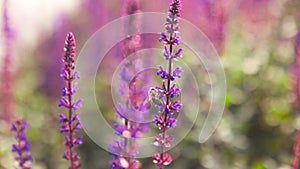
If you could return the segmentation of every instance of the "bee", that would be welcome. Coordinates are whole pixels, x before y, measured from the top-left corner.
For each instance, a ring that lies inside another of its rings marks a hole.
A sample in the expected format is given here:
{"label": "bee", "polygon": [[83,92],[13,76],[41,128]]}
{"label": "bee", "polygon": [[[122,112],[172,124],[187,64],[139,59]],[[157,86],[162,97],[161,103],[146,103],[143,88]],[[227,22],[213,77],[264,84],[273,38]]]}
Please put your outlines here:
{"label": "bee", "polygon": [[162,99],[164,95],[163,91],[160,90],[153,87],[150,87],[148,91],[148,100],[149,102],[159,106],[162,106],[163,105],[162,100]]}

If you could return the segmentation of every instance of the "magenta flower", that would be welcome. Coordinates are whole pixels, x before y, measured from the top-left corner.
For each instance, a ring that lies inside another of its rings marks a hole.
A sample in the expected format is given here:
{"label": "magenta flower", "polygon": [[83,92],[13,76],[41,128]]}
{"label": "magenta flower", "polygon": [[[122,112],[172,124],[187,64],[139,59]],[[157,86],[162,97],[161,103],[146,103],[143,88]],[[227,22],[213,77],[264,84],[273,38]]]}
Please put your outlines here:
{"label": "magenta flower", "polygon": [[[300,71],[300,28],[295,38],[294,49],[295,54],[295,58],[292,66],[291,67],[291,74],[293,82],[293,93],[295,96],[295,98],[294,103],[299,112],[300,108],[300,77],[299,79]],[[294,147],[294,153],[291,166],[292,169],[298,169],[299,164],[300,148],[300,131],[298,131],[298,133],[296,137],[296,141]],[[299,17],[300,19],[300,14]]]}
{"label": "magenta flower", "polygon": [[72,33],[68,33],[66,37],[65,46],[64,50],[65,54],[63,59],[64,67],[60,76],[64,79],[66,83],[66,87],[62,88],[62,96],[59,102],[58,107],[65,107],[68,111],[68,115],[66,116],[63,114],[59,114],[60,122],[62,124],[60,129],[60,133],[65,133],[64,140],[65,150],[63,156],[63,158],[70,162],[70,166],[69,169],[79,169],[81,164],[77,161],[81,158],[75,151],[76,146],[82,143],[82,136],[76,136],[76,131],[82,128],[81,127],[78,114],[75,113],[81,106],[82,99],[78,99],[77,101],[74,101],[72,96],[75,94],[78,89],[73,82],[74,80],[79,78],[78,72],[74,72],[75,66],[75,50],[76,46],[75,39],[74,35]]}
{"label": "magenta flower", "polygon": [[11,128],[10,131],[15,133],[15,139],[17,140],[17,144],[13,144],[12,146],[12,150],[11,151],[15,154],[14,159],[18,162],[18,166],[14,168],[19,169],[31,169],[32,158],[30,150],[30,144],[28,140],[27,141],[26,130],[28,129],[28,125],[26,121],[18,119],[11,124]]}
{"label": "magenta flower", "polygon": [[155,163],[156,164],[158,168],[164,168],[164,166],[170,165],[172,161],[172,157],[167,153],[159,154],[161,153],[156,153],[153,157],[153,163]]}
{"label": "magenta flower", "polygon": [[164,94],[166,99],[161,99],[162,105],[158,114],[154,116],[154,120],[153,121],[161,132],[155,136],[155,140],[153,144],[159,148],[159,152],[153,156],[153,163],[155,163],[157,167],[161,169],[165,166],[171,164],[173,158],[168,153],[164,152],[166,147],[170,147],[173,139],[170,135],[166,134],[168,129],[176,127],[176,120],[173,115],[180,112],[181,105],[179,100],[175,100],[175,97],[180,97],[180,89],[176,87],[176,85],[174,82],[176,78],[181,78],[182,70],[179,66],[174,69],[174,71],[172,66],[174,61],[178,58],[182,58],[182,53],[183,49],[179,48],[177,51],[173,48],[180,44],[180,38],[178,35],[179,31],[178,20],[177,18],[180,16],[181,4],[180,0],[173,0],[170,6],[165,26],[167,35],[164,33],[160,34],[162,35],[159,41],[164,43],[164,56],[168,63],[168,68],[166,69],[160,65],[157,75],[161,77],[163,81],[162,87],[156,87],[157,90]]}

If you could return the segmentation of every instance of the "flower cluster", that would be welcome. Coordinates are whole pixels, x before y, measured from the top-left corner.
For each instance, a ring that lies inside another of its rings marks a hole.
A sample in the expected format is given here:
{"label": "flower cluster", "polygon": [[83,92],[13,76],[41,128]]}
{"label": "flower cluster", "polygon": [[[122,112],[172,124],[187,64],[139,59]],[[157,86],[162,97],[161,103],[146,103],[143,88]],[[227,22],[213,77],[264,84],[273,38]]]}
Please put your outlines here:
{"label": "flower cluster", "polygon": [[26,130],[28,129],[28,125],[26,121],[18,119],[11,124],[11,128],[10,131],[15,133],[15,139],[17,140],[17,144],[14,144],[13,143],[11,152],[15,153],[14,159],[18,162],[18,167],[17,165],[16,169],[31,169],[32,158],[30,150],[30,144],[26,137]]}
{"label": "flower cluster", "polygon": [[[115,140],[110,144],[109,151],[111,152],[115,152],[110,155],[112,155],[112,159],[110,162],[110,169],[137,169],[141,167],[141,163],[138,160],[132,159],[136,154],[138,150],[138,144],[137,144],[133,142],[133,143],[127,140]],[[130,155],[132,156],[127,156]]]}
{"label": "flower cluster", "polygon": [[159,168],[165,168],[163,167],[172,163],[172,157],[168,153],[164,152],[166,148],[170,147],[173,140],[173,137],[167,134],[167,129],[176,127],[176,120],[174,117],[175,114],[179,113],[182,105],[179,100],[175,98],[180,96],[180,89],[176,87],[176,85],[174,82],[176,78],[181,78],[182,71],[180,67],[173,69],[173,65],[172,61],[178,58],[182,58],[182,53],[183,49],[180,48],[176,51],[174,51],[174,47],[180,44],[180,38],[178,35],[179,31],[178,22],[178,17],[180,16],[181,4],[180,0],[174,0],[170,5],[170,7],[165,25],[167,36],[164,32],[159,40],[159,41],[164,43],[164,56],[168,63],[168,69],[164,69],[164,66],[159,66],[159,70],[156,74],[161,77],[163,81],[162,87],[156,87],[156,89],[160,91],[164,94],[165,98],[161,99],[163,104],[162,105],[158,115],[155,115],[153,121],[161,132],[155,136],[154,145],[159,147],[159,152],[153,156],[153,161],[157,166]]}
{"label": "flower cluster", "polygon": [[80,164],[78,161],[80,158],[79,154],[76,153],[74,149],[77,145],[82,144],[82,136],[76,136],[76,131],[81,128],[78,115],[74,113],[80,106],[81,108],[81,103],[82,99],[74,101],[72,97],[77,90],[76,86],[73,82],[74,80],[79,78],[78,72],[74,72],[75,66],[75,46],[76,48],[75,38],[72,33],[68,33],[66,37],[65,46],[64,50],[65,54],[63,59],[64,67],[60,76],[64,79],[66,83],[66,87],[62,88],[62,96],[59,102],[59,107],[65,107],[68,111],[68,115],[66,116],[63,114],[59,114],[60,122],[62,124],[60,130],[61,133],[65,133],[64,140],[65,150],[63,156],[66,160],[70,162],[70,166],[69,169],[76,169],[80,168]]}

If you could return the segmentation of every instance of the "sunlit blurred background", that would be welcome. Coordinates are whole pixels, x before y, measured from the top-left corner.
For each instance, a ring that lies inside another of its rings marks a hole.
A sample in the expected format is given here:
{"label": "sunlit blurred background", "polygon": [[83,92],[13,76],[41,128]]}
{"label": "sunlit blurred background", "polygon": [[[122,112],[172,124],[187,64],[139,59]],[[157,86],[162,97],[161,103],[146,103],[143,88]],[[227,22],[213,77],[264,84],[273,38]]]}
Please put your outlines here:
{"label": "sunlit blurred background", "polygon": [[[295,37],[299,29],[300,13],[300,1],[296,0],[182,0],[182,18],[188,20],[202,30],[211,41],[219,54],[226,74],[227,82],[227,95],[224,101],[226,105],[222,119],[214,134],[207,142],[200,144],[197,138],[197,129],[193,129],[181,143],[169,152],[175,157],[173,164],[167,168],[179,169],[288,169],[292,160],[294,144],[297,130],[300,129],[300,110],[295,106],[296,96],[292,83],[297,74],[293,76],[291,69],[296,55],[294,51]],[[10,57],[11,61],[9,69],[11,74],[12,102],[10,118],[13,119],[17,117],[25,119],[29,122],[28,138],[32,143],[33,169],[67,169],[68,163],[61,158],[63,147],[62,142],[63,138],[59,131],[59,120],[57,114],[63,110],[57,107],[63,82],[59,76],[65,36],[71,30],[76,36],[78,53],[92,34],[107,23],[124,15],[123,10],[124,0],[7,0],[7,5],[3,6],[5,0],[0,0],[0,27],[3,28],[3,10],[7,8],[8,20],[11,30],[10,43]],[[81,131],[80,134],[84,135],[84,144],[78,147],[83,169],[96,169],[109,168],[109,162],[111,158],[108,153],[100,148]],[[0,109],[0,169],[11,169],[14,165],[11,149],[11,145],[14,141],[13,136],[9,131],[9,125],[3,112],[3,103]],[[140,0],[140,10],[144,12],[167,12],[169,0]],[[0,49],[1,83],[5,83],[2,70],[5,53],[5,38],[4,31],[0,31]],[[109,103],[103,106],[103,111],[109,122],[114,119],[114,110]],[[157,45],[156,38],[150,36],[143,39],[143,47],[152,47]],[[140,159],[144,169],[155,168],[151,158]],[[204,92],[200,103],[204,111],[208,111],[209,103]],[[100,76],[97,89],[107,89],[107,85]],[[117,52],[110,52],[116,57],[109,57],[116,62],[120,61]],[[111,98],[110,92],[102,93],[100,98]],[[6,100],[4,92],[0,92],[0,102]],[[185,52],[185,56],[188,61],[189,52]],[[203,78],[200,72],[199,79]]]}

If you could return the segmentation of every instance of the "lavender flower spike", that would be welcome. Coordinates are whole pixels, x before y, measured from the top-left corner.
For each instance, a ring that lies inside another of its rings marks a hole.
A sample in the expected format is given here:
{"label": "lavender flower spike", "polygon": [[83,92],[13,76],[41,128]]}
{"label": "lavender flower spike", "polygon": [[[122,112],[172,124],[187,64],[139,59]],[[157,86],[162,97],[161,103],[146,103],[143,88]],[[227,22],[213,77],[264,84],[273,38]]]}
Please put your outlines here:
{"label": "lavender flower spike", "polygon": [[180,44],[178,33],[179,28],[177,18],[180,16],[181,4],[180,0],[173,0],[170,6],[168,14],[168,19],[167,17],[165,26],[166,30],[166,33],[162,33],[162,37],[158,41],[163,42],[164,46],[164,56],[168,63],[168,68],[166,69],[160,66],[157,75],[160,76],[163,82],[162,87],[155,87],[150,89],[157,89],[162,90],[162,93],[164,93],[165,97],[162,101],[161,107],[159,113],[156,115],[154,117],[153,123],[157,126],[160,133],[155,136],[155,139],[153,144],[159,148],[158,152],[154,154],[153,159],[153,163],[155,163],[158,168],[163,169],[165,165],[170,165],[172,161],[172,156],[165,152],[165,148],[169,148],[174,138],[166,133],[169,128],[176,128],[176,120],[173,116],[180,112],[181,105],[180,101],[175,98],[180,96],[180,89],[175,87],[175,78],[181,78],[182,69],[178,67],[173,70],[173,64],[172,62],[177,60],[177,58],[182,58],[182,49],[180,48],[175,51],[174,47]]}
{"label": "lavender flower spike", "polygon": [[26,121],[22,120],[17,120],[11,124],[11,128],[10,130],[15,133],[15,139],[17,140],[17,144],[14,144],[13,143],[11,152],[15,153],[14,159],[18,162],[18,166],[14,168],[17,169],[31,169],[32,158],[30,150],[30,144],[26,137],[26,130],[28,129],[28,125]]}
{"label": "lavender flower spike", "polygon": [[66,83],[66,87],[62,88],[62,96],[59,102],[59,107],[65,107],[68,111],[68,115],[66,116],[63,114],[59,114],[60,122],[62,124],[60,129],[60,133],[65,133],[64,140],[65,150],[63,156],[66,160],[70,162],[70,166],[69,169],[79,169],[81,164],[77,161],[81,158],[75,151],[76,145],[82,144],[81,140],[82,136],[76,136],[76,131],[82,128],[81,127],[79,121],[79,116],[75,112],[81,105],[82,98],[74,102],[72,95],[73,96],[77,90],[77,89],[73,82],[74,80],[79,78],[78,73],[74,71],[75,67],[75,50],[76,46],[75,39],[73,33],[68,33],[66,37],[65,46],[64,50],[65,54],[63,59],[64,67],[60,76],[64,79]]}

